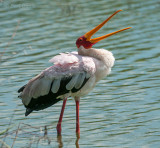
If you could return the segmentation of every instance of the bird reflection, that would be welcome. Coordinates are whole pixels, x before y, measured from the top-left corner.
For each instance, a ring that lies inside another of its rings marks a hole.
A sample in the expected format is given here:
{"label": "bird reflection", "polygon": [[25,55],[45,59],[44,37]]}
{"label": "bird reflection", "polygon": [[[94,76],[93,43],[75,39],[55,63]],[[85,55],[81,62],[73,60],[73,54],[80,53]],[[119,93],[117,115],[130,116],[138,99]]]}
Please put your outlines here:
{"label": "bird reflection", "polygon": [[62,137],[61,135],[57,135],[57,140],[59,147],[60,148],[64,147],[63,146]]}
{"label": "bird reflection", "polygon": [[78,143],[80,138],[80,134],[78,132],[77,135],[75,136],[77,136],[75,144],[76,146],[76,148],[79,148],[79,143]]}
{"label": "bird reflection", "polygon": [[[58,146],[59,148],[63,148],[63,144],[62,137],[61,135],[57,135],[57,140]],[[78,144],[80,137],[80,135],[78,134],[75,136],[77,137],[75,143],[76,148],[79,148],[79,142]]]}

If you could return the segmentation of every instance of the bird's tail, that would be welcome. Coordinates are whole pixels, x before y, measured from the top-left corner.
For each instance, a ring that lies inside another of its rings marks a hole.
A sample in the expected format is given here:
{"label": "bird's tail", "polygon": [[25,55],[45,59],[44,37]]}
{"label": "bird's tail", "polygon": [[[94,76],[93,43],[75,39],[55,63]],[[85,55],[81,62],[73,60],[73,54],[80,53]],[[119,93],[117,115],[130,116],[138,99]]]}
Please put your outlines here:
{"label": "bird's tail", "polygon": [[[57,94],[54,94],[50,91],[47,95],[41,96],[40,96],[37,98],[36,99],[32,98],[28,105],[24,105],[26,108],[25,116],[27,116],[34,111],[37,111],[42,110],[53,105],[58,102],[62,100],[63,99],[58,98],[57,100]],[[19,89],[18,91],[19,93],[22,92],[23,92],[23,91],[26,86],[25,84],[24,86]]]}
{"label": "bird's tail", "polygon": [[25,116],[28,116],[33,110],[34,109],[27,108],[25,114]]}

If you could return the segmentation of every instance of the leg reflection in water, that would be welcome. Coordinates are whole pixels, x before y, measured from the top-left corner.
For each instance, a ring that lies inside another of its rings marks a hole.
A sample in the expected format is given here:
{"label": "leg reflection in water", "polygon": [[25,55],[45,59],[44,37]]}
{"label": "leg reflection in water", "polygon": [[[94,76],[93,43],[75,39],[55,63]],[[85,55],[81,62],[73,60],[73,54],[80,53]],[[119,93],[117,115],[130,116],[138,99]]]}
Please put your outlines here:
{"label": "leg reflection in water", "polygon": [[[57,135],[57,137],[58,147],[61,148],[62,148],[67,146],[63,145],[62,136],[61,135]],[[75,144],[76,148],[79,148],[79,142],[78,144],[80,137],[78,134],[75,142]],[[69,143],[68,143],[66,144],[71,144]],[[68,147],[70,146],[68,145],[67,145]]]}

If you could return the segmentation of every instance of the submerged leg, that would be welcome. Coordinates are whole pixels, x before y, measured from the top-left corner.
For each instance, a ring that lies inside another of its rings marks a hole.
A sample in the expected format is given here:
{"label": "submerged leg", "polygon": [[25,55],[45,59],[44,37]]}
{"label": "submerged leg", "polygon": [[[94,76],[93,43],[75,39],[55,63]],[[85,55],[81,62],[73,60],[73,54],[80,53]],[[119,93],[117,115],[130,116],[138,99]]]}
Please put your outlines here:
{"label": "submerged leg", "polygon": [[63,100],[63,103],[60,115],[59,120],[57,126],[57,135],[61,135],[61,125],[64,111],[67,99],[67,98]]}
{"label": "submerged leg", "polygon": [[77,136],[80,136],[80,130],[79,117],[79,105],[80,99],[79,98],[75,100],[76,102],[76,130]]}

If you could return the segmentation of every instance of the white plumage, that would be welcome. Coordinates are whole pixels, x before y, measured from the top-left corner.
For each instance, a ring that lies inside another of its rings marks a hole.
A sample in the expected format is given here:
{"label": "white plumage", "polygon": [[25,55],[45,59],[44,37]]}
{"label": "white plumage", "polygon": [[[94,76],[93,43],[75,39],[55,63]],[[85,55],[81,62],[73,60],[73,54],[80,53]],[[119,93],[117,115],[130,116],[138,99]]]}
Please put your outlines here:
{"label": "white plumage", "polygon": [[[79,89],[86,78],[89,79],[87,83],[78,92],[74,93],[69,92],[71,96],[75,96],[75,93],[78,97],[82,95],[82,96],[89,92],[95,85],[95,83],[104,77],[108,74],[109,74],[110,70],[114,63],[114,58],[112,55],[112,53],[106,50],[102,49],[96,49],[90,48],[92,49],[87,49],[88,53],[91,50],[95,52],[96,56],[97,56],[102,59],[101,60],[93,57],[78,55],[78,52],[65,53],[55,56],[49,61],[54,63],[54,65],[48,68],[43,71],[37,76],[29,81],[27,85],[21,93],[20,96],[22,100],[25,105],[28,105],[32,97],[33,98],[35,99],[41,96],[43,96],[49,93],[50,89],[53,93],[57,93],[60,87],[61,80],[68,77],[72,77],[72,78],[66,85],[66,89],[68,90],[72,90],[74,86],[77,89]],[[82,46],[80,49],[81,53],[82,52],[86,50]],[[52,88],[50,88],[51,86],[52,81],[53,81]],[[102,54],[97,54],[100,52]],[[82,90],[84,89],[84,90],[82,94]]]}
{"label": "white plumage", "polygon": [[51,90],[53,93],[57,93],[60,86],[60,79],[55,79],[52,86]]}

